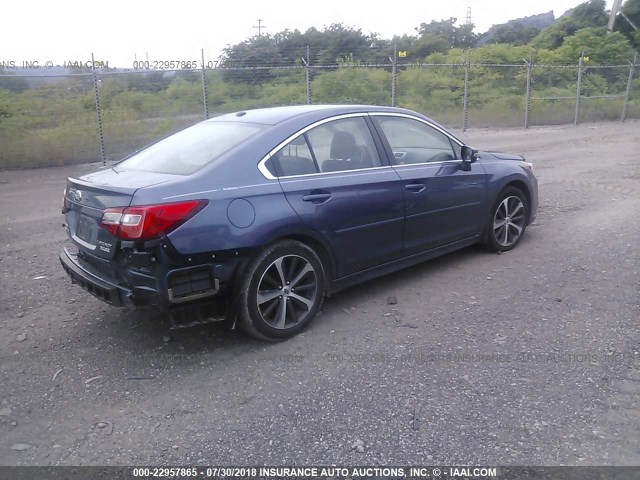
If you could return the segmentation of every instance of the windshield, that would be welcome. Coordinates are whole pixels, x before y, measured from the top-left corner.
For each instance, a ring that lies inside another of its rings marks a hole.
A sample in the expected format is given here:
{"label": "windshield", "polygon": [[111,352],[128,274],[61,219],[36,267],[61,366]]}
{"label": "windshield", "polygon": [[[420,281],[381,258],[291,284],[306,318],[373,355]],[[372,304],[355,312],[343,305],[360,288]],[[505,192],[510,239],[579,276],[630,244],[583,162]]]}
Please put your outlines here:
{"label": "windshield", "polygon": [[116,165],[115,170],[120,171],[133,170],[182,175],[188,175],[219,158],[225,153],[265,128],[265,125],[231,122],[203,122],[195,125],[166,138],[144,149]]}

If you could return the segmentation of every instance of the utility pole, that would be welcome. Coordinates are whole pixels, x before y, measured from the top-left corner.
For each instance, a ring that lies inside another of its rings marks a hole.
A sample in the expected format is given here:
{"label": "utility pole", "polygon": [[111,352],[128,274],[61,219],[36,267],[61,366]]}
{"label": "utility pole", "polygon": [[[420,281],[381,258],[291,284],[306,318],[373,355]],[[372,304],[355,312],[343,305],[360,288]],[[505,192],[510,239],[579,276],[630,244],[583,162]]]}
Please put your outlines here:
{"label": "utility pole", "polygon": [[261,36],[262,32],[262,28],[263,29],[267,27],[261,23],[264,21],[260,18],[258,18],[258,25],[254,25],[253,28],[258,30],[258,36]]}
{"label": "utility pole", "polygon": [[612,7],[608,24],[608,30],[612,32],[615,25],[616,18],[617,16],[620,11],[622,0],[614,0],[613,6]]}
{"label": "utility pole", "polygon": [[92,51],[91,57],[92,65],[92,72],[93,82],[95,101],[95,107],[97,115],[98,131],[99,137],[101,158],[104,166],[106,166],[106,156],[104,142],[104,136],[102,119],[100,103],[99,96],[99,91],[98,86],[99,82],[97,77],[95,65],[94,55]]}
{"label": "utility pole", "polygon": [[468,25],[472,23],[471,8],[471,6],[468,6],[467,9],[466,17],[466,21],[465,24]]}
{"label": "utility pole", "polygon": [[580,122],[581,107],[582,85],[583,72],[584,58],[584,51],[583,51],[579,60],[578,73],[576,94],[575,109],[575,113],[574,124],[579,126]]}
{"label": "utility pole", "polygon": [[398,56],[397,45],[394,45],[394,49],[393,58],[389,58],[392,64],[392,73],[391,96],[391,106],[394,107],[396,106],[396,94],[397,72],[397,60]]}

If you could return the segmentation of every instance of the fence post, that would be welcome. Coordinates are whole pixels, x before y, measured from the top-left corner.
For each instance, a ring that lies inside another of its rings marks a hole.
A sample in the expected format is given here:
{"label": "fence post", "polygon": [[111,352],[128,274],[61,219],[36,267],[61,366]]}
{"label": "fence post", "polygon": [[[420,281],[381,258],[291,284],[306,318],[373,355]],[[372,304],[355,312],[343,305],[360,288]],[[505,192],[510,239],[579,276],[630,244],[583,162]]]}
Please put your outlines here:
{"label": "fence post", "polygon": [[94,54],[92,52],[91,56],[92,60],[92,73],[94,90],[95,98],[95,106],[97,114],[98,128],[100,147],[101,158],[104,166],[106,166],[106,159],[104,143],[104,138],[101,111],[99,98],[98,83],[95,66]]}
{"label": "fence post", "polygon": [[630,66],[628,81],[625,94],[622,113],[621,118],[621,122],[625,122],[627,114],[628,106],[634,74],[637,58],[637,50],[634,55],[634,59]]}
{"label": "fence post", "polygon": [[463,124],[462,128],[463,132],[466,132],[468,127],[468,105],[469,83],[470,57],[470,49],[467,53],[467,58],[465,62],[464,90],[463,97]]}
{"label": "fence post", "polygon": [[307,44],[306,51],[306,58],[301,58],[305,66],[306,74],[306,102],[309,106],[311,103],[311,94],[310,65],[310,49]]}
{"label": "fence post", "polygon": [[528,130],[530,123],[530,119],[531,97],[531,77],[532,71],[531,58],[530,56],[530,61],[525,60],[526,65],[527,69],[526,86],[525,116],[524,121],[524,128]]}
{"label": "fence post", "polygon": [[208,94],[207,85],[206,72],[205,63],[204,50],[202,47],[201,52],[201,61],[202,59],[201,68],[202,83],[203,95],[204,113],[205,119],[209,119],[208,102]]}
{"label": "fence post", "polygon": [[577,85],[576,94],[575,111],[574,124],[579,126],[580,122],[581,94],[583,68],[584,52],[582,52],[579,60],[578,71]]}
{"label": "fence post", "polygon": [[393,58],[390,58],[392,65],[392,73],[391,94],[391,106],[394,107],[396,106],[396,88],[397,66],[397,45],[394,45],[394,51]]}

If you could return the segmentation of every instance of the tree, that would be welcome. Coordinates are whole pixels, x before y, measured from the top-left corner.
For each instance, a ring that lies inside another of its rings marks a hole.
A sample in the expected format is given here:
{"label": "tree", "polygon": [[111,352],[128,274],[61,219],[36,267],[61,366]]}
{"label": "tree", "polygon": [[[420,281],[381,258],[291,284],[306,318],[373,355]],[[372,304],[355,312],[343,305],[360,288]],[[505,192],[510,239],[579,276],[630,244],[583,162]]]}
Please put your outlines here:
{"label": "tree", "polygon": [[474,24],[466,24],[456,27],[457,18],[452,17],[447,20],[432,21],[428,24],[424,22],[419,25],[416,29],[421,39],[428,38],[438,38],[441,43],[443,39],[448,42],[449,48],[472,48],[477,44],[478,36],[473,32],[474,28]]}
{"label": "tree", "polygon": [[591,26],[605,26],[608,22],[608,15],[606,12],[606,4],[605,0],[590,0],[575,7],[571,13],[571,17],[580,23]]}
{"label": "tree", "polygon": [[444,36],[438,35],[428,35],[422,37],[415,41],[414,47],[416,56],[419,58],[423,58],[435,53],[446,53],[450,48],[450,44]]}
{"label": "tree", "polygon": [[573,36],[566,38],[562,46],[557,50],[566,63],[574,63],[584,51],[585,56],[589,56],[589,62],[593,64],[623,64],[629,61],[632,56],[632,49],[627,39],[620,32],[615,32],[607,34],[606,27],[595,28],[591,27],[578,30]]}
{"label": "tree", "polygon": [[441,36],[447,39],[451,46],[453,43],[456,29],[455,24],[458,19],[452,17],[447,20],[432,21],[428,24],[424,22],[420,24],[420,26],[416,28],[420,37],[429,36],[427,35]]}
{"label": "tree", "polygon": [[332,24],[323,31],[326,41],[325,47],[320,53],[318,57],[319,63],[336,63],[337,59],[348,57],[363,61],[368,60],[368,52],[371,42],[370,37],[364,35],[360,29],[356,30],[345,26],[342,24]]}
{"label": "tree", "polygon": [[535,27],[527,26],[519,22],[515,22],[498,26],[495,28],[489,43],[497,44],[501,43],[517,45],[524,45],[530,43],[541,31]]}
{"label": "tree", "polygon": [[223,50],[222,61],[222,66],[232,68],[234,70],[224,70],[224,76],[225,80],[231,82],[238,82],[246,84],[252,84],[261,83],[270,80],[272,77],[268,69],[257,68],[260,67],[278,65],[283,63],[275,37],[268,35],[256,35],[245,41],[227,48]]}
{"label": "tree", "polygon": [[[281,64],[282,60],[276,38],[268,35],[257,35],[238,44],[228,47],[223,50],[223,64],[235,67],[254,67],[268,65],[276,65]],[[278,41],[283,42],[279,36]]]}
{"label": "tree", "polygon": [[558,23],[543,30],[533,41],[533,46],[537,48],[555,49],[561,46],[565,38],[572,36],[579,30],[583,28],[594,27],[601,27],[607,25],[608,21],[608,16],[605,9],[606,5],[605,0],[590,0],[579,5],[562,17]]}
{"label": "tree", "polygon": [[473,48],[477,45],[478,41],[478,35],[473,32],[474,28],[475,28],[474,24],[465,24],[457,27],[454,35],[454,40],[452,46],[454,48]]}
{"label": "tree", "polygon": [[311,27],[305,32],[285,30],[274,35],[267,35],[255,36],[245,41],[225,49],[222,56],[222,65],[240,67],[251,67],[281,65],[289,65],[301,62],[301,58],[306,56],[306,47],[309,46],[313,64],[322,64],[326,65],[340,63],[344,57],[356,61],[367,61],[371,59],[373,45],[379,44],[381,40],[375,34],[365,35],[361,29],[356,29],[340,24],[332,24],[321,31]]}

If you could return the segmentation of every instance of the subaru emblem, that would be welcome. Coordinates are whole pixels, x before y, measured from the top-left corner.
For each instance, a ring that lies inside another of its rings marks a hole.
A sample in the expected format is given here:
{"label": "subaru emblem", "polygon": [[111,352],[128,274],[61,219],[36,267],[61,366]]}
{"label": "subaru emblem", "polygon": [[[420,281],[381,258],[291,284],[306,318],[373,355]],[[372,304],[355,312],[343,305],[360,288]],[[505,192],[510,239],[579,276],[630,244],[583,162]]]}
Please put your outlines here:
{"label": "subaru emblem", "polygon": [[82,192],[78,190],[74,190],[70,193],[72,193],[74,201],[76,202],[80,202],[82,199]]}

